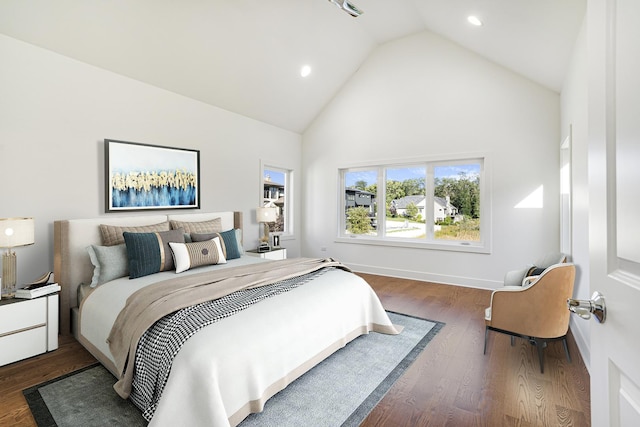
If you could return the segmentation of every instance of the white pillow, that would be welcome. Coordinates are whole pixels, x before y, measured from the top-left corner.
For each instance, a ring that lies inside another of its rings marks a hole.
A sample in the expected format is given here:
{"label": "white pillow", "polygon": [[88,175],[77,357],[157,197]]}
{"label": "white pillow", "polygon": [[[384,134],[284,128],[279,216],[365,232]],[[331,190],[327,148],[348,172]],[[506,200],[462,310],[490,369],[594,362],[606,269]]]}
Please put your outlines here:
{"label": "white pillow", "polygon": [[173,255],[176,273],[180,273],[199,266],[207,265],[224,264],[226,261],[218,236],[210,240],[200,242],[182,243],[169,242]]}

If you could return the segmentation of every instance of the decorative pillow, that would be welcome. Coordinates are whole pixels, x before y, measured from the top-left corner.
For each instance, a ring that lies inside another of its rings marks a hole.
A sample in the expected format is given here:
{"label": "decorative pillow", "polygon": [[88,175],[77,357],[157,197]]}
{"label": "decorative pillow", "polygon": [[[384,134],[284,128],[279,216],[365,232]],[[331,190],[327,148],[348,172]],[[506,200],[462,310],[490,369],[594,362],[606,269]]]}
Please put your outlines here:
{"label": "decorative pillow", "polygon": [[92,245],[87,248],[91,262],[94,266],[94,274],[90,286],[94,287],[115,279],[129,275],[126,245],[122,244],[113,246],[102,246]]}
{"label": "decorative pillow", "polygon": [[219,233],[215,232],[217,233],[191,233],[190,236],[190,241],[193,242],[200,242],[210,240],[216,237],[219,237]]}
{"label": "decorative pillow", "polygon": [[191,238],[192,242],[206,241],[218,236],[222,238],[223,246],[222,244],[223,251],[227,260],[241,257],[244,251],[237,238],[237,232],[242,230],[236,229],[232,229],[218,233],[208,233],[204,234],[192,233]]}
{"label": "decorative pillow", "polygon": [[220,233],[227,247],[227,259],[240,258],[243,253],[240,242],[237,237],[237,229],[231,229]]}
{"label": "decorative pillow", "polygon": [[126,244],[127,253],[129,264],[129,276],[131,279],[148,275],[162,271],[166,271],[174,269],[173,259],[169,245],[169,242],[177,242],[184,243],[184,231],[181,229],[162,232],[148,233],[137,233],[125,232],[123,233]]}
{"label": "decorative pillow", "polygon": [[211,240],[216,237],[220,238],[219,242],[223,253],[226,259],[230,259],[227,257],[227,251],[225,242],[220,234],[221,233],[206,233],[202,234],[196,233],[192,233],[190,236],[190,242],[201,242]]}
{"label": "decorative pillow", "polygon": [[111,246],[125,243],[123,232],[140,233],[158,232],[167,231],[171,229],[168,221],[160,223],[144,226],[123,226],[125,227],[103,224],[99,225],[102,238],[102,244],[105,246]]}
{"label": "decorative pillow", "polygon": [[537,276],[542,274],[545,270],[545,268],[538,267],[534,266],[532,266],[527,272],[525,276],[526,277],[533,276]]}
{"label": "decorative pillow", "polygon": [[234,229],[236,234],[236,239],[238,246],[238,252],[241,254],[239,255],[244,255],[244,250],[242,242],[243,242],[243,238],[242,229]]}
{"label": "decorative pillow", "polygon": [[187,243],[169,243],[173,253],[176,269],[176,273],[180,273],[199,266],[207,265],[224,264],[226,260],[223,253],[219,237],[214,237],[213,239],[199,242]]}
{"label": "decorative pillow", "polygon": [[183,228],[186,233],[211,233],[218,232],[222,231],[222,222],[221,218],[215,218],[215,219],[206,221],[198,222],[187,222],[174,220],[170,220],[171,229]]}

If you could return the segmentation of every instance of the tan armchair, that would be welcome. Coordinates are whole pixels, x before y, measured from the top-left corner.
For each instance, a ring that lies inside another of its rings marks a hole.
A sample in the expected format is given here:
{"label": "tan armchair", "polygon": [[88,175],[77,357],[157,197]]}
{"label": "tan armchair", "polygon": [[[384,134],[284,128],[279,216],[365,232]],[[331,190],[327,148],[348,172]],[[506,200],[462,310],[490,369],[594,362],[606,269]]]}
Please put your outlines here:
{"label": "tan armchair", "polygon": [[528,284],[524,286],[507,286],[496,290],[492,293],[490,306],[485,311],[485,319],[486,327],[485,334],[484,353],[486,353],[488,334],[490,330],[510,335],[513,346],[515,337],[520,337],[528,340],[537,346],[541,372],[543,372],[543,350],[547,341],[562,340],[567,358],[571,362],[566,340],[569,323],[570,313],[567,307],[567,300],[572,297],[575,277],[575,266],[571,263],[563,263],[550,266]]}

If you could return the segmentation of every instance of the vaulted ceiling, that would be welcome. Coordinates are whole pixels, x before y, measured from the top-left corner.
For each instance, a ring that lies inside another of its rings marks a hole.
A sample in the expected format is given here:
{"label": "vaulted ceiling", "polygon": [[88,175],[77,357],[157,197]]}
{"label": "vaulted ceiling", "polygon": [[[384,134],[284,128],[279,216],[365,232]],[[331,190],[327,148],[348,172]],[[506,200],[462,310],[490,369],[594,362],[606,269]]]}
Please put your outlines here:
{"label": "vaulted ceiling", "polygon": [[[349,0],[365,13],[355,19],[326,0],[1,0],[0,5],[0,33],[128,77],[301,134],[376,47],[392,40],[423,31],[433,31],[554,91],[560,91],[570,54],[585,13],[586,0]],[[479,27],[469,25],[467,15],[476,15],[484,24]],[[311,74],[305,78],[299,74],[303,65],[311,66]]]}

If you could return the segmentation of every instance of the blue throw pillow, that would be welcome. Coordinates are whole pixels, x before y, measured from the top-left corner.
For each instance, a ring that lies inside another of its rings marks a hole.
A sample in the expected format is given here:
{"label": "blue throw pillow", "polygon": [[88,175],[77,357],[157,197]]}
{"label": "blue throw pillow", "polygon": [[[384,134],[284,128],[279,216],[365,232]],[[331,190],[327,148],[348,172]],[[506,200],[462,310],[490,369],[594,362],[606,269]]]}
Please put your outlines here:
{"label": "blue throw pillow", "polygon": [[238,243],[236,237],[236,233],[234,229],[229,230],[225,231],[219,233],[223,240],[225,244],[226,248],[226,259],[231,259],[240,258],[241,254],[238,249]]}
{"label": "blue throw pillow", "polygon": [[184,230],[179,229],[162,232],[148,233],[136,233],[124,232],[123,235],[125,240],[129,265],[129,276],[131,279],[141,277],[163,271],[174,270],[174,263],[172,253],[168,242],[184,243]]}

